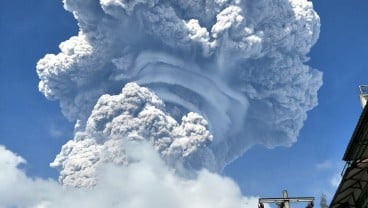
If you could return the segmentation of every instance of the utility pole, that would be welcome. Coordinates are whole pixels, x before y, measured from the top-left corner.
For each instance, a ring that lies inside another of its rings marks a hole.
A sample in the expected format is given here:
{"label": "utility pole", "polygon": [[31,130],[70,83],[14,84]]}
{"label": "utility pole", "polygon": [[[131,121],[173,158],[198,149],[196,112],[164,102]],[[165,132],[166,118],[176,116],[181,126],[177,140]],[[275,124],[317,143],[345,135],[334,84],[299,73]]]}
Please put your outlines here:
{"label": "utility pole", "polygon": [[291,202],[297,202],[295,203],[302,202],[308,202],[308,204],[306,208],[313,208],[314,204],[314,197],[289,197],[288,194],[287,190],[283,190],[283,197],[281,198],[260,198],[258,207],[260,208],[264,208],[264,203],[276,203],[279,207],[280,208],[291,208],[290,205]]}

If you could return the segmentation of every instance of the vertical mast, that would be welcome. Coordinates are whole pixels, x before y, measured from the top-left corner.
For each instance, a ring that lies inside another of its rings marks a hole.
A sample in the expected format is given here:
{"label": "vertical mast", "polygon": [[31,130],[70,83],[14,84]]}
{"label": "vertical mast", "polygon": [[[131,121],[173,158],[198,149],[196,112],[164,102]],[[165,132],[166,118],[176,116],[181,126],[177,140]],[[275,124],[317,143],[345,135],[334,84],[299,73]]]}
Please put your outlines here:
{"label": "vertical mast", "polygon": [[297,202],[295,203],[302,202],[308,202],[308,204],[306,208],[313,208],[314,204],[314,197],[289,197],[288,194],[287,190],[283,190],[283,197],[281,198],[260,198],[259,201],[259,208],[264,208],[264,203],[276,203],[279,207],[280,208],[291,208],[290,203],[291,202]]}

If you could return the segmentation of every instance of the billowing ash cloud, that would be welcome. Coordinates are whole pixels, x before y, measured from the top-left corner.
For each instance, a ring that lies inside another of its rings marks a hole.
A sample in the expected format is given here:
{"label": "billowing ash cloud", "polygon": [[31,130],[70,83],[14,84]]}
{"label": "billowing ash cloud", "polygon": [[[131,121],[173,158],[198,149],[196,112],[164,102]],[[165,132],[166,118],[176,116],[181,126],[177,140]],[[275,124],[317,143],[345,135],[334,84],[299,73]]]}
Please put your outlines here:
{"label": "billowing ash cloud", "polygon": [[98,168],[100,183],[92,188],[84,188],[66,187],[52,180],[34,179],[27,177],[23,171],[17,168],[19,164],[24,163],[24,159],[11,152],[0,145],[0,207],[48,208],[78,208],[82,207],[99,208],[103,207],[120,208],[175,207],[180,208],[195,207],[232,208],[257,207],[257,198],[253,197],[242,197],[239,189],[231,179],[222,177],[204,170],[200,172],[195,180],[190,180],[179,177],[175,174],[165,165],[157,154],[150,146],[141,143],[139,146],[135,145],[130,146],[129,150],[132,151],[131,157],[137,161],[127,166],[116,166],[112,165],[102,166]]}
{"label": "billowing ash cloud", "polygon": [[[64,0],[64,8],[73,13],[80,28],[79,34],[60,44],[61,53],[54,55],[48,54],[37,63],[37,72],[40,78],[39,89],[48,99],[59,100],[64,115],[69,119],[77,122],[74,139],[66,144],[52,165],[61,167],[61,179],[64,183],[77,186],[93,184],[94,166],[109,160],[118,164],[129,162],[129,155],[125,154],[125,148],[117,143],[122,140],[147,140],[154,146],[166,163],[184,175],[206,168],[211,171],[221,171],[225,165],[235,159],[254,144],[262,144],[268,147],[289,146],[295,141],[306,117],[306,112],[317,105],[317,92],[322,83],[322,73],[304,64],[308,59],[307,54],[319,35],[319,18],[307,0],[156,0],[99,0]],[[139,84],[128,84],[120,94],[122,88],[131,81]]]}
{"label": "billowing ash cloud", "polygon": [[127,155],[122,142],[143,142],[148,141],[153,145],[155,149],[170,166],[175,168],[182,175],[188,175],[187,169],[198,168],[204,168],[211,169],[215,163],[215,157],[213,153],[207,146],[212,140],[212,136],[207,129],[207,123],[202,116],[192,112],[183,117],[181,124],[164,112],[164,104],[159,98],[147,89],[139,87],[137,84],[129,83],[124,88],[121,94],[113,96],[107,95],[103,95],[96,104],[88,120],[85,130],[77,132],[74,139],[64,145],[62,151],[51,165],[57,167],[61,167],[61,183],[79,186],[90,186],[95,184],[95,168],[102,163],[114,162],[116,164],[128,164],[131,162],[130,155]]}

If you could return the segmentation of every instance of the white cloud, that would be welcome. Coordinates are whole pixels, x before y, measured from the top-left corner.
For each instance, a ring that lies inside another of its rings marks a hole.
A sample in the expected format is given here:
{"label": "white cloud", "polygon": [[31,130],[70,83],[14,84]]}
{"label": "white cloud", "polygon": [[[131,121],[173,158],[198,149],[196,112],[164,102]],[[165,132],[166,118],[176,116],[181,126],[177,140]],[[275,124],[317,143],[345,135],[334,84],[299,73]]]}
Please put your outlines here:
{"label": "white cloud", "polygon": [[329,160],[325,160],[327,161],[324,161],[320,163],[316,164],[316,169],[319,170],[326,170],[330,169],[334,167],[331,161]]}
{"label": "white cloud", "polygon": [[64,135],[63,131],[52,126],[51,128],[50,126],[49,132],[50,136],[55,138],[59,138],[63,136],[64,136]]}
{"label": "white cloud", "polygon": [[181,208],[194,207],[203,208],[207,207],[216,208],[236,208],[253,207],[257,202],[257,198],[253,197],[242,197],[239,189],[235,183],[230,179],[209,172],[205,170],[199,172],[198,177],[191,179],[185,179],[175,175],[173,171],[167,167],[150,145],[138,145],[130,144],[132,153],[130,155],[136,159],[136,162],[126,166],[117,166],[111,165],[101,166],[99,170],[99,182],[94,188],[76,188],[63,186],[52,180],[35,179],[29,178],[16,166],[25,161],[20,157],[0,146],[0,167],[1,171],[0,178],[0,207],[48,208],[76,208],[85,207],[98,208],[105,207],[144,208],[169,208],[174,207]]}
{"label": "white cloud", "polygon": [[329,173],[328,174],[325,179],[325,180],[329,182],[329,183],[333,188],[337,188],[340,183],[342,177],[341,176],[341,172],[344,167],[345,164],[343,162],[339,161],[336,161],[326,160],[322,162],[315,165],[315,167],[317,171],[323,171],[327,173]]}
{"label": "white cloud", "polygon": [[336,173],[338,174],[333,175],[330,179],[329,181],[332,187],[333,186],[335,188],[337,188],[339,185],[342,178],[340,174]]}
{"label": "white cloud", "polygon": [[60,126],[58,126],[56,122],[52,122],[49,126],[49,135],[54,138],[58,138],[65,137],[65,136],[70,134],[67,129],[68,128],[64,128]]}

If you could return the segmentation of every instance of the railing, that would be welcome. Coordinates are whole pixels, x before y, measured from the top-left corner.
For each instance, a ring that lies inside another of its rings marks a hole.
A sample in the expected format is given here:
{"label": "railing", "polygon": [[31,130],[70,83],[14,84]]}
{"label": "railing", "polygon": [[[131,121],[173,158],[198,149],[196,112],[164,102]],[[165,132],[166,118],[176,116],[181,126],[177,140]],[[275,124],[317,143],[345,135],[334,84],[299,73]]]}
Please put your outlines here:
{"label": "railing", "polygon": [[345,162],[347,163],[345,164],[343,169],[341,173],[342,178],[343,177],[347,169],[351,167],[352,162],[351,161],[347,161],[349,162]]}
{"label": "railing", "polygon": [[368,85],[361,85],[359,86],[360,94],[360,100],[363,110],[367,102],[368,98]]}

